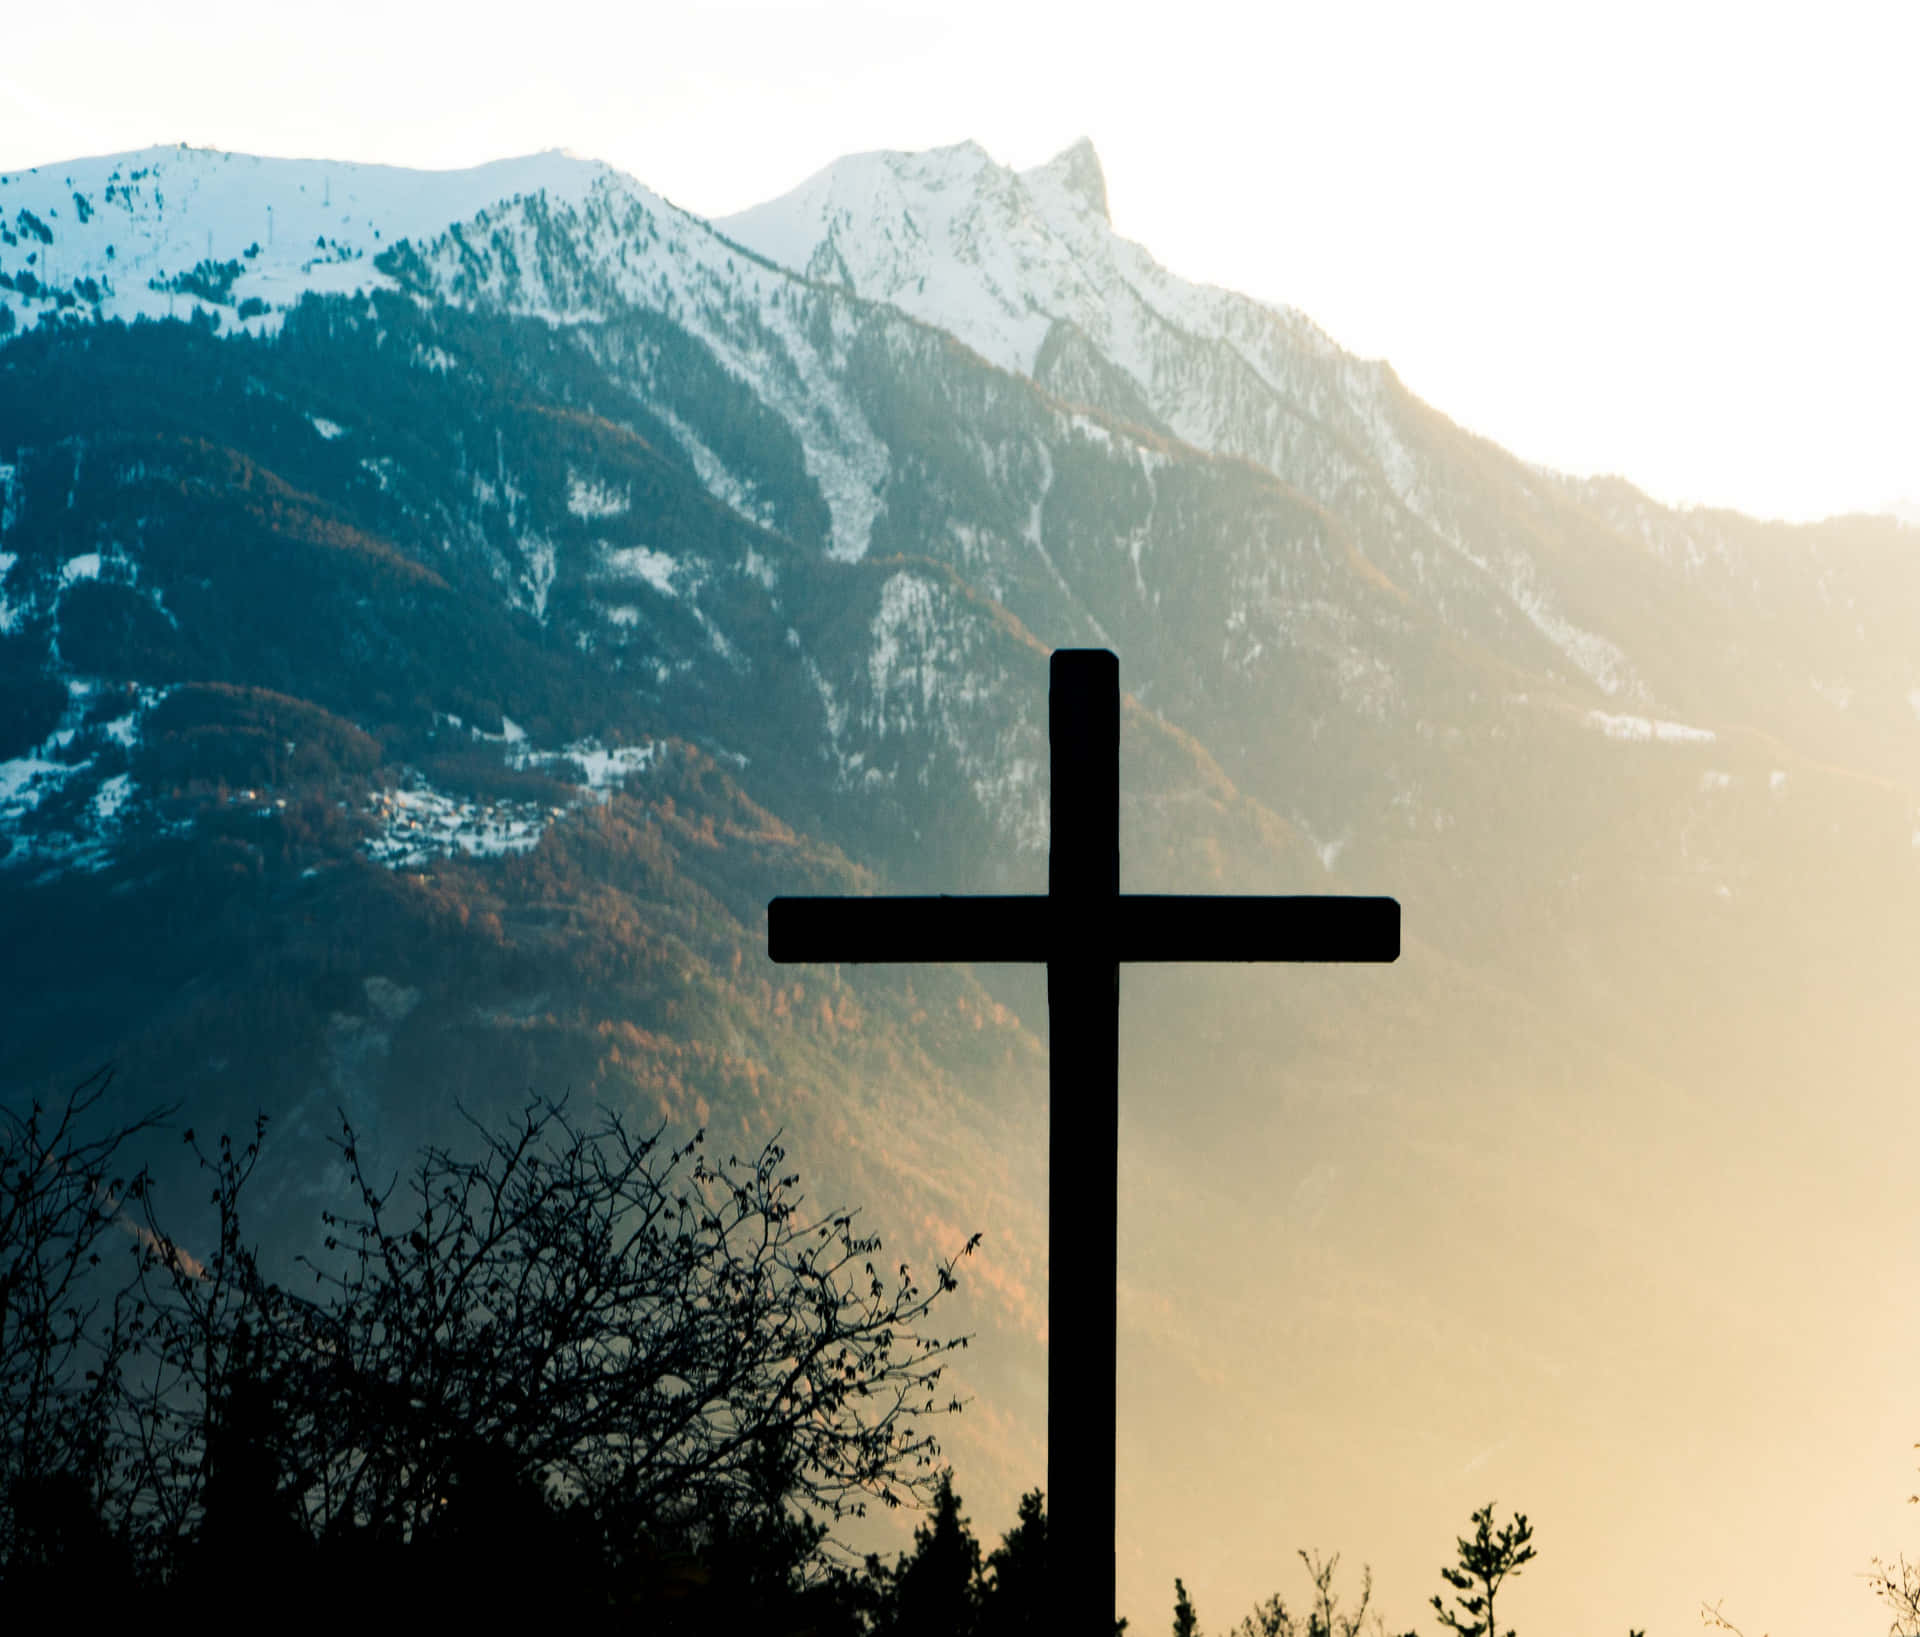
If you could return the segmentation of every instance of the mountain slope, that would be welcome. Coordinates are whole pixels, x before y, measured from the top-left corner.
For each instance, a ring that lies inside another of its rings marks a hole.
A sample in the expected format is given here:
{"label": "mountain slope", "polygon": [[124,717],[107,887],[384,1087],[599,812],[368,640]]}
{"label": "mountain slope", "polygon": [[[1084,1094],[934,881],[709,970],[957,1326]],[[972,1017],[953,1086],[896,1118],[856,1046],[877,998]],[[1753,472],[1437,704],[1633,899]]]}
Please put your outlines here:
{"label": "mountain slope", "polygon": [[489,207],[524,194],[579,199],[611,169],[555,151],[457,171],[431,172],[342,161],[262,158],[180,145],[48,165],[0,176],[0,303],[11,316],[0,327],[26,329],[63,314],[122,319],[188,317],[197,309],[257,334],[275,329],[281,313],[306,293],[346,295],[383,284],[372,264],[385,247],[412,234],[436,233]]}
{"label": "mountain slope", "polygon": [[[1245,456],[1346,521],[1382,572],[1464,641],[1534,669],[1543,646],[1555,671],[1611,708],[1749,719],[1757,685],[1766,715],[1793,723],[1803,751],[1841,732],[1878,771],[1911,775],[1920,757],[1910,662],[1890,632],[1873,640],[1868,663],[1808,640],[1779,673],[1754,675],[1752,654],[1701,579],[1701,564],[1716,563],[1769,601],[1769,617],[1797,618],[1806,602],[1773,572],[1777,551],[1737,544],[1752,528],[1742,521],[1681,518],[1621,486],[1564,484],[1463,433],[1405,392],[1387,366],[1349,357],[1299,313],[1179,279],[1111,227],[1098,157],[1084,141],[1028,173],[1008,171],[973,144],[921,154],[874,153],[841,160],[787,195],[716,224],[727,235],[810,277],[895,306],[958,336],[1002,368],[1208,451]],[[1886,608],[1887,584],[1852,580],[1877,553],[1854,538],[1891,528],[1864,520],[1778,533],[1794,541],[1833,540],[1819,601]],[[1804,704],[1820,685],[1872,704],[1879,732],[1872,741]],[[1914,590],[1903,583],[1892,606],[1912,610]]]}

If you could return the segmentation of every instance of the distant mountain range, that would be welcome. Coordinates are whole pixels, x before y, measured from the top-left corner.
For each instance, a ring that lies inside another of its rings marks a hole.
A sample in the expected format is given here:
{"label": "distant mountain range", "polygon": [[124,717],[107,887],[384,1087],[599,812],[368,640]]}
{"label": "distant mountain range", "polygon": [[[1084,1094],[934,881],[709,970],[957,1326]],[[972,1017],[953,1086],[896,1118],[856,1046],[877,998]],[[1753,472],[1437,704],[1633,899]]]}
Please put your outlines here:
{"label": "distant mountain range", "polygon": [[[1265,1155],[1255,1196],[1122,1247],[1132,1379],[1157,1402],[1190,1393],[1193,1371],[1315,1367],[1285,1336],[1197,1362],[1182,1339],[1226,1321],[1207,1233],[1275,1252],[1300,1308],[1348,1325],[1352,1280],[1386,1280],[1381,1306],[1439,1328],[1426,1249],[1375,1245],[1371,1225],[1475,1193],[1542,1227],[1519,1258],[1538,1278],[1616,1290],[1621,1260],[1692,1242],[1673,1199],[1730,1120],[1759,1153],[1811,1077],[1847,1087],[1797,1140],[1845,1180],[1844,1139],[1905,1061],[1920,827],[1920,582],[1911,529],[1886,516],[1795,526],[1658,506],[1623,481],[1560,477],[1471,436],[1295,313],[1177,278],[1112,229],[1100,161],[1087,143],[1016,174],[974,146],[846,158],[778,201],[707,223],[605,165],[552,153],[450,174],[162,148],[0,176],[0,844],[0,1076],[24,1094],[114,1057],[130,1102],[188,1101],[202,1125],[276,1115],[268,1209],[288,1237],[319,1209],[335,1107],[395,1147],[443,1132],[455,1098],[497,1109],[536,1086],[757,1139],[784,1125],[797,1163],[928,1256],[986,1229],[975,1384],[990,1408],[954,1445],[988,1518],[1039,1477],[1044,1309],[1044,996],[1031,974],[780,970],[764,962],[763,902],[783,890],[1027,890],[1045,880],[1047,650],[1113,646],[1127,691],[1123,863],[1135,890],[1390,891],[1404,901],[1410,955],[1389,975],[1143,976],[1153,1015],[1129,1015],[1129,1128],[1154,1157],[1128,1183],[1144,1201]],[[1122,1587],[1157,1584],[1143,1478],[1125,1502]],[[1596,1228],[1570,1179],[1616,1170],[1644,1217]],[[1584,1310],[1531,1320],[1530,1345],[1583,1349]],[[1123,1429],[1123,1463],[1165,1477],[1180,1453]],[[1743,1272],[1709,1299],[1683,1271],[1654,1304],[1736,1300]],[[1381,1358],[1413,1345],[1397,1320],[1374,1319]],[[1346,1271],[1294,1264],[1303,1233]],[[1483,1223],[1449,1252],[1501,1254]]]}

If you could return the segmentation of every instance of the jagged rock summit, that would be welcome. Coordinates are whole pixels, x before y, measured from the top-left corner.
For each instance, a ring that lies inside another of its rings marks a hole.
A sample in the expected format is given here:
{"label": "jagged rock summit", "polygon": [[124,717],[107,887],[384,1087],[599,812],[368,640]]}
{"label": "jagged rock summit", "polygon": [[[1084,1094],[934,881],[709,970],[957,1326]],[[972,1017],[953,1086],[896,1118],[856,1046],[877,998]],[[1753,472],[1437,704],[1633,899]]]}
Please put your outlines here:
{"label": "jagged rock summit", "polygon": [[1068,197],[1079,201],[1085,209],[1110,225],[1111,219],[1103,167],[1091,139],[1083,137],[1042,166],[1024,174],[1029,183],[1046,183]]}
{"label": "jagged rock summit", "polygon": [[1211,338],[1222,334],[1233,304],[1257,309],[1263,320],[1298,330],[1314,351],[1331,352],[1331,343],[1303,319],[1174,278],[1141,247],[1113,232],[1103,170],[1091,142],[1083,138],[1041,166],[1022,172],[997,163],[974,141],[921,152],[878,151],[838,160],[785,195],[714,223],[720,232],[782,267],[890,304],[954,334],[999,367],[1041,378],[1050,335],[1063,323],[1080,333],[1138,384],[1151,376],[1168,327]]}

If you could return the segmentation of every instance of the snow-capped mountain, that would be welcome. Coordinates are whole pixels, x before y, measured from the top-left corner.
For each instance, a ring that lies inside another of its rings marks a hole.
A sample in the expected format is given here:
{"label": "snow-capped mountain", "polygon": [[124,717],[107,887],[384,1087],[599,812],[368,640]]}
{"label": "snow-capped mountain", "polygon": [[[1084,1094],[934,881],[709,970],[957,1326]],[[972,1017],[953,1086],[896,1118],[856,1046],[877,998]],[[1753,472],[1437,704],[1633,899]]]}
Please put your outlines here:
{"label": "snow-capped mountain", "polygon": [[975,143],[918,154],[873,153],[839,161],[791,193],[715,224],[723,234],[808,277],[890,305],[954,335],[999,367],[1030,377],[1069,401],[1088,403],[1169,434],[1200,450],[1249,456],[1321,501],[1352,500],[1355,486],[1377,484],[1404,502],[1414,486],[1414,460],[1393,423],[1395,387],[1389,371],[1346,355],[1304,315],[1177,277],[1111,227],[1100,160],[1084,140],[1044,165],[1020,174],[998,165]]}
{"label": "snow-capped mountain", "polygon": [[[1547,662],[1612,709],[1744,712],[1755,685],[1766,689],[1779,716],[1803,721],[1808,744],[1837,727],[1824,713],[1803,714],[1808,697],[1839,698],[1826,674],[1846,670],[1845,694],[1903,742],[1879,764],[1888,772],[1915,765],[1908,702],[1919,680],[1892,610],[1911,608],[1916,589],[1898,552],[1841,550],[1844,568],[1831,561],[1816,532],[1770,531],[1726,514],[1674,513],[1616,480],[1574,481],[1523,464],[1452,426],[1405,390],[1387,365],[1347,355],[1301,313],[1179,278],[1111,226],[1100,159],[1084,140],[1029,172],[1001,167],[974,143],[923,153],[878,152],[841,159],[785,196],[716,223],[722,232],[807,277],[907,311],[1061,397],[1167,433],[1193,448],[1250,459],[1351,527],[1366,559],[1461,640],[1527,668]],[[1750,650],[1724,626],[1730,611],[1769,620],[1782,642],[1785,675],[1760,680]],[[1656,635],[1663,606],[1706,599],[1683,642]]]}
{"label": "snow-capped mountain", "polygon": [[127,321],[208,314],[257,334],[274,330],[286,308],[308,293],[345,295],[389,282],[373,266],[382,250],[407,237],[434,236],[504,201],[533,194],[575,202],[612,173],[606,165],[556,151],[455,171],[434,172],[343,161],[266,158],[181,145],[78,160],[0,175],[0,306],[12,315],[0,329],[27,328],[64,312]]}
{"label": "snow-capped mountain", "polygon": [[1573,621],[1533,557],[1472,536],[1424,449],[1416,406],[1386,366],[1344,353],[1303,314],[1177,277],[1112,228],[1099,156],[1084,140],[1041,167],[1019,173],[998,165],[974,143],[920,154],[873,153],[839,161],[786,196],[716,223],[723,233],[808,277],[893,305],[959,337],[997,365],[1030,377],[1061,396],[1154,426],[1200,450],[1248,457],[1337,513],[1368,518],[1371,550],[1397,579],[1441,602],[1459,594],[1460,575],[1485,580],[1605,692],[1646,696],[1619,644]]}
{"label": "snow-capped mountain", "polygon": [[[901,619],[939,649],[937,565],[1047,641],[1119,644],[1139,698],[1219,753],[1230,774],[1350,868],[1383,865],[1400,838],[1455,815],[1461,747],[1676,724],[1700,744],[1763,708],[1803,755],[1839,734],[1884,777],[1920,756],[1919,679],[1897,635],[1914,593],[1900,557],[1842,546],[1779,550],[1745,521],[1666,512],[1623,485],[1557,480],[1468,437],[1406,393],[1385,366],[1347,356],[1302,315],[1178,279],[1111,227],[1099,159],[1085,142],[1024,174],[996,165],[978,146],[844,159],[782,199],[710,225],[606,166],[556,153],[448,174],[160,148],[1,177],[0,301],[14,328],[172,315],[264,343],[314,301],[384,342],[379,296],[542,329],[588,377],[560,390],[638,436],[763,544],[721,553],[668,537],[603,470],[570,464],[549,494],[512,466],[497,425],[491,474],[475,469],[429,556],[436,574],[470,562],[508,611],[549,627],[585,616],[580,650],[634,657],[661,690],[769,664],[714,608],[745,585],[783,620],[794,576],[903,554],[858,657],[792,647],[840,789],[896,788],[900,723],[942,720],[946,754],[975,790],[1020,789],[982,809],[984,857],[1036,855],[1036,787],[991,772],[1034,759],[962,728],[933,672],[899,665]],[[43,561],[11,544],[40,476],[18,456],[0,467],[0,620],[59,645],[60,609],[123,587],[175,618],[135,545],[116,537]],[[363,404],[340,395],[302,410],[303,436],[403,514],[407,456],[380,446]],[[408,370],[470,387],[498,371],[416,333]],[[1283,694],[1320,724],[1304,747],[1262,707]],[[16,816],[54,773],[10,774]],[[1344,815],[1361,789],[1382,816],[1357,826]],[[1763,654],[1743,634],[1756,616],[1775,628]]]}
{"label": "snow-capped mountain", "polygon": [[[1213,1269],[1223,1240],[1291,1265],[1295,1204],[1346,1177],[1343,1255],[1369,1267],[1365,1225],[1479,1190],[1538,1221],[1536,1290],[1603,1251],[1683,1262],[1704,1215],[1669,1211],[1796,1083],[1854,1061],[1901,1062],[1920,875],[1920,582],[1908,529],[1882,518],[1795,528],[1659,507],[1622,482],[1559,479],[1472,437],[1295,313],[1180,280],[1111,227],[1098,158],[1085,143],[1024,174],[972,147],[846,159],[779,201],[709,224],[607,166],[554,153],[453,174],[159,149],[0,176],[0,1062],[20,1084],[45,1085],[112,1050],[134,1084],[245,1120],[266,1099],[307,1158],[336,1105],[399,1142],[463,1096],[502,1102],[555,1082],[676,1120],[756,1133],[787,1122],[848,1198],[886,1200],[929,1235],[989,1210],[999,1237],[978,1312],[1009,1344],[985,1452],[1007,1497],[1031,1481],[1040,1314],[1041,992],[1007,977],[777,970],[762,959],[763,902],[779,891],[1036,889],[1047,850],[1046,650],[1111,644],[1123,661],[1126,885],[1139,890],[1394,891],[1407,907],[1409,956],[1370,996],[1310,973],[1279,989],[1170,987],[1129,1028],[1135,1193],[1176,1226],[1123,1247],[1142,1381],[1186,1392],[1200,1335],[1255,1374],[1325,1360],[1323,1326],[1424,1380],[1461,1337],[1398,1263],[1392,1311],[1418,1312],[1417,1336],[1354,1333],[1333,1262],[1307,1347],[1247,1319]],[[1285,1124],[1286,1140],[1218,1140],[1197,1062]],[[1645,1220],[1572,1220],[1570,1168],[1614,1166]],[[1854,1166],[1840,1095],[1803,1147]],[[1589,1315],[1569,1309],[1526,1344],[1578,1356]],[[1159,1257],[1193,1312],[1138,1297]],[[1572,1114],[1604,1071],[1607,1120]],[[1467,1235],[1451,1264],[1513,1254]],[[1233,1177],[1231,1212],[1191,1178]],[[290,1160],[286,1209],[311,1201]]]}

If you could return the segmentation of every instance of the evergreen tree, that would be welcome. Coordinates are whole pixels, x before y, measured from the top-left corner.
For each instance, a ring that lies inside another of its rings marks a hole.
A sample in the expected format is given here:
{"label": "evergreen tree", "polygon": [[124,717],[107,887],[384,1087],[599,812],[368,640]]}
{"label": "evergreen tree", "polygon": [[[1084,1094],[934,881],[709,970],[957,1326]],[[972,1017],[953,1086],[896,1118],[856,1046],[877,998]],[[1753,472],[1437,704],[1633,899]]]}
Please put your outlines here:
{"label": "evergreen tree", "polygon": [[966,1637],[978,1628],[982,1555],[948,1473],[942,1473],[935,1496],[931,1523],[915,1529],[915,1551],[903,1560],[895,1574],[893,1631],[904,1637]]}
{"label": "evergreen tree", "polygon": [[[1526,1515],[1519,1514],[1496,1534],[1492,1526],[1493,1502],[1473,1514],[1474,1535],[1457,1540],[1458,1567],[1442,1567],[1442,1577],[1454,1591],[1459,1610],[1447,1609],[1440,1594],[1433,1596],[1432,1605],[1443,1626],[1461,1637],[1499,1637],[1495,1622],[1495,1597],[1501,1584],[1536,1556]],[[1505,1637],[1515,1637],[1510,1628]]]}
{"label": "evergreen tree", "polygon": [[1182,1581],[1176,1576],[1175,1586],[1176,1594],[1172,1627],[1173,1637],[1198,1637],[1197,1615]]}
{"label": "evergreen tree", "polygon": [[263,1378],[256,1337],[244,1318],[235,1325],[224,1370],[206,1426],[203,1450],[203,1509],[196,1538],[196,1569],[208,1583],[238,1584],[251,1595],[266,1595],[309,1544],[284,1485],[282,1439],[284,1419],[270,1384]]}
{"label": "evergreen tree", "polygon": [[1017,1637],[1050,1629],[1051,1618],[1047,1523],[1042,1492],[1038,1488],[1023,1495],[1019,1503],[1017,1521],[988,1559],[982,1602],[981,1629],[998,1637]]}

